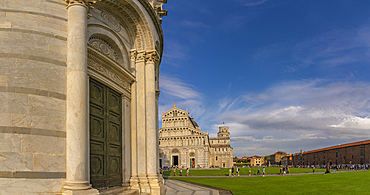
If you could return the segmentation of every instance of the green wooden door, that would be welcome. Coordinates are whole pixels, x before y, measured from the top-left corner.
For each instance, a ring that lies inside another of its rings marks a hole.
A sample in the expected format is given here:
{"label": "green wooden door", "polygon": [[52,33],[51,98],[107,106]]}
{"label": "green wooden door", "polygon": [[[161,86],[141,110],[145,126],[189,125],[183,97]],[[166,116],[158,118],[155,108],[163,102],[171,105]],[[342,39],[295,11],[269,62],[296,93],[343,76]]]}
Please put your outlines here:
{"label": "green wooden door", "polygon": [[94,188],[101,188],[117,186],[122,186],[122,113],[121,102],[122,100],[121,95],[108,87],[90,78],[89,86],[90,88],[90,101],[89,105],[90,109],[90,175],[91,183]]}

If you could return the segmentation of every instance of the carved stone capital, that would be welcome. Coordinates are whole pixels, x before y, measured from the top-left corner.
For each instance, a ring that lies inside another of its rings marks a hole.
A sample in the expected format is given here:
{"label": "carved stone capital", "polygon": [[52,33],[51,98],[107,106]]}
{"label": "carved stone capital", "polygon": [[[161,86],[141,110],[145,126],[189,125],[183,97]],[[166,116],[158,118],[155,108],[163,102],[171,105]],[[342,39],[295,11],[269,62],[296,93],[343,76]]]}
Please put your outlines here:
{"label": "carved stone capital", "polygon": [[136,62],[137,61],[144,61],[146,58],[146,52],[144,51],[139,51],[137,54]]}
{"label": "carved stone capital", "polygon": [[92,6],[97,2],[102,0],[64,0],[64,1],[66,4],[66,8],[69,9],[67,8],[73,5],[81,5],[86,7],[87,11],[87,18],[90,18],[91,17],[90,12],[94,7]]}
{"label": "carved stone capital", "polygon": [[137,50],[131,50],[130,53],[130,57],[131,61],[136,61],[138,53]]}
{"label": "carved stone capital", "polygon": [[159,55],[156,50],[150,50],[152,51],[148,51],[146,54],[146,58],[145,56],[146,63],[152,63],[156,64],[158,63],[160,58],[159,59]]}
{"label": "carved stone capital", "polygon": [[78,4],[80,5],[91,6],[97,2],[102,0],[64,0],[64,1],[68,7],[69,6]]}

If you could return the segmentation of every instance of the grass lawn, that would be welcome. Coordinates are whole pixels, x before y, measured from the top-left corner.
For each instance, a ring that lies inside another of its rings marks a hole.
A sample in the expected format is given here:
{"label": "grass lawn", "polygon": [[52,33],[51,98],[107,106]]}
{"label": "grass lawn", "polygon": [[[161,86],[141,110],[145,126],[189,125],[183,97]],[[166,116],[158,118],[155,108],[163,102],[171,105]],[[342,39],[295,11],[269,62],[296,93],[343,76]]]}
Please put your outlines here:
{"label": "grass lawn", "polygon": [[178,177],[173,177],[169,179],[181,180],[229,190],[235,195],[258,194],[312,194],[316,195],[321,194],[357,194],[370,194],[370,171],[359,171],[357,172],[346,172],[340,173],[299,175],[283,176],[252,177],[228,177],[206,178]]}
{"label": "grass lawn", "polygon": [[[190,175],[197,176],[212,176],[229,175],[229,170],[228,168],[226,169],[205,169],[201,170],[193,169],[190,170]],[[308,168],[289,168],[291,174],[292,173],[312,173],[312,169]],[[280,173],[280,167],[266,167],[266,174],[276,174]],[[240,171],[240,175],[248,175],[249,173],[249,169],[247,168],[241,168]],[[251,174],[253,175],[257,175],[258,169],[257,167],[252,167],[251,170]],[[169,171],[163,171],[163,175],[173,175],[173,170]],[[325,169],[316,169],[315,172],[325,172]],[[186,175],[186,169],[183,169],[183,175]],[[260,168],[260,173],[262,176],[262,168]],[[179,175],[179,171],[178,169],[176,175]]]}

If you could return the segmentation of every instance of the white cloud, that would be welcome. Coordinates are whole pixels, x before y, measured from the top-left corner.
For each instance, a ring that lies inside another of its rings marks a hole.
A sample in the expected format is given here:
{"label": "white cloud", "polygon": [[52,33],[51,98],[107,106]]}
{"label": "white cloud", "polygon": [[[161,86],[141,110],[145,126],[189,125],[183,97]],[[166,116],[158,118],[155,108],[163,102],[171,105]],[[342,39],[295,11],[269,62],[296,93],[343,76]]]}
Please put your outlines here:
{"label": "white cloud", "polygon": [[299,152],[300,149],[307,150],[348,142],[368,139],[370,132],[370,83],[351,83],[318,79],[284,82],[277,84],[258,94],[246,94],[233,98],[229,94],[215,102],[212,102],[192,86],[177,78],[163,75],[160,82],[162,93],[160,97],[160,112],[169,110],[175,102],[178,107],[184,109],[188,108],[190,113],[204,131],[209,130],[210,136],[217,136],[219,126],[225,125],[230,127],[231,141],[236,156],[266,155],[281,150],[291,153]]}
{"label": "white cloud", "polygon": [[160,80],[160,87],[162,91],[163,94],[166,95],[177,97],[183,99],[190,99],[199,98],[201,97],[201,93],[197,92],[194,88],[194,86],[192,86],[186,83],[178,78],[174,77],[170,77],[165,75],[161,75]]}
{"label": "white cloud", "polygon": [[188,54],[189,49],[188,46],[183,44],[178,41],[169,39],[167,39],[166,42],[165,47],[165,51],[163,56],[163,60],[166,64],[174,66],[179,66],[179,61],[181,61],[185,60],[189,57]]}
{"label": "white cloud", "polygon": [[181,25],[186,26],[184,27],[195,28],[210,28],[210,26],[198,21],[193,21],[183,20],[181,23]]}
{"label": "white cloud", "polygon": [[240,2],[242,2],[244,6],[251,7],[257,6],[262,4],[268,1],[266,0],[243,0]]}
{"label": "white cloud", "polygon": [[[249,94],[241,96],[244,101],[233,103],[233,99],[227,98],[217,116],[217,120],[225,121],[227,126],[229,126],[232,138],[232,145],[236,148],[248,146],[250,148],[256,148],[256,153],[263,154],[263,151],[270,151],[267,154],[282,150],[289,152],[297,152],[303,148],[304,150],[315,149],[318,145],[323,147],[340,143],[368,139],[370,126],[370,83],[355,83],[339,82],[315,79],[316,80],[307,80],[286,82],[275,85],[259,94]],[[240,155],[253,155],[253,153],[243,153],[238,149]],[[221,124],[214,124],[214,128]],[[271,147],[274,143],[277,147]],[[213,128],[215,132],[218,129]]]}
{"label": "white cloud", "polygon": [[187,83],[186,80],[183,80],[173,75],[172,76],[164,75],[160,75],[160,86],[161,94],[159,100],[160,105],[159,106],[159,117],[164,112],[169,110],[169,109],[173,108],[174,104],[179,108],[184,110],[188,109],[190,115],[194,117],[196,122],[200,125],[208,120],[208,114],[205,107],[204,102],[204,95],[200,92],[193,86]]}

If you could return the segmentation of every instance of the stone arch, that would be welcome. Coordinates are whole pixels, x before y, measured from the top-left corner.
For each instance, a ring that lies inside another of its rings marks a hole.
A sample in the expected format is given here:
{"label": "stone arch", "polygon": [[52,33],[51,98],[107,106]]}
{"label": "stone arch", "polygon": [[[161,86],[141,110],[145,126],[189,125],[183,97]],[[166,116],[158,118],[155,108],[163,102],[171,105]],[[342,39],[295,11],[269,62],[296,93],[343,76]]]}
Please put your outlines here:
{"label": "stone arch", "polygon": [[[108,13],[115,18],[120,25],[127,30],[129,36],[130,44],[131,49],[137,49],[138,51],[145,50],[157,50],[160,55],[162,55],[163,47],[163,35],[162,30],[159,25],[159,21],[157,17],[151,14],[153,8],[145,1],[141,1],[138,4],[137,1],[129,0],[107,0],[96,3],[95,8],[104,11]],[[151,17],[151,19],[154,23],[148,21],[147,17]],[[144,15],[144,13],[148,13],[148,15]]]}
{"label": "stone arch", "polygon": [[100,53],[101,52],[106,55],[108,55],[108,57],[116,61],[120,64],[124,64],[123,61],[123,56],[121,50],[115,41],[114,41],[109,37],[105,35],[101,34],[93,34],[93,35],[89,37],[88,43],[96,49],[98,49]]}

